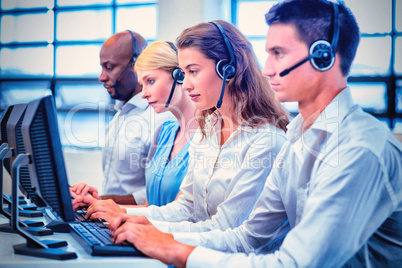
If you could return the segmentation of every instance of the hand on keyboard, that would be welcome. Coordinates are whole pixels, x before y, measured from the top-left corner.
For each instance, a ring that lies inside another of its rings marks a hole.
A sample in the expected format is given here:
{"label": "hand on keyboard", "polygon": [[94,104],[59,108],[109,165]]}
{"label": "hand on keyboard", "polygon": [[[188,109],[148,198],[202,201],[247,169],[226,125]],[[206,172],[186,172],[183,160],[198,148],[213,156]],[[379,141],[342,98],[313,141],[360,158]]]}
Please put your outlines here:
{"label": "hand on keyboard", "polygon": [[90,207],[93,203],[101,200],[98,200],[92,197],[86,196],[79,196],[74,199],[73,198],[72,204],[74,211],[76,211],[80,209],[86,209]]}
{"label": "hand on keyboard", "polygon": [[101,199],[99,194],[97,188],[84,183],[79,183],[70,187],[70,192],[72,197],[75,198],[79,196],[88,196],[96,199],[99,200]]}
{"label": "hand on keyboard", "polygon": [[[189,254],[194,247],[183,244],[174,240],[172,234],[168,234],[161,232],[151,224],[147,225],[139,224],[127,221],[116,230],[113,241],[117,244],[127,241],[135,246],[141,252],[150,257],[158,259],[167,264],[178,264],[176,259],[172,259],[170,253],[174,252],[178,254]],[[183,266],[182,264],[177,266]]]}
{"label": "hand on keyboard", "polygon": [[[126,209],[122,208],[112,200],[108,199],[109,200],[97,200],[95,201],[88,207],[87,212],[87,217],[94,218],[101,218],[107,220],[105,221],[109,221],[103,217],[105,217],[104,214],[115,213],[126,213]],[[83,198],[86,199],[86,197]]]}

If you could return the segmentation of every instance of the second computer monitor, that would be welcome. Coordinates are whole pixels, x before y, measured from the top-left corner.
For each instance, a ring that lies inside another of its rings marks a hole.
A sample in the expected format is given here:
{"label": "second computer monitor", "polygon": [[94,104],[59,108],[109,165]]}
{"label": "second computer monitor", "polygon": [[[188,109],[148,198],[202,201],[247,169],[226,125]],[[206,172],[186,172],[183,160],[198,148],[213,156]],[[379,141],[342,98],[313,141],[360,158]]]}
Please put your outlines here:
{"label": "second computer monitor", "polygon": [[25,148],[26,152],[30,159],[29,170],[30,172],[32,185],[38,194],[53,210],[63,221],[74,221],[75,217],[72,207],[71,199],[61,144],[57,120],[57,114],[52,96],[47,96],[40,99],[32,101],[28,104],[22,126],[22,136],[24,140]]}

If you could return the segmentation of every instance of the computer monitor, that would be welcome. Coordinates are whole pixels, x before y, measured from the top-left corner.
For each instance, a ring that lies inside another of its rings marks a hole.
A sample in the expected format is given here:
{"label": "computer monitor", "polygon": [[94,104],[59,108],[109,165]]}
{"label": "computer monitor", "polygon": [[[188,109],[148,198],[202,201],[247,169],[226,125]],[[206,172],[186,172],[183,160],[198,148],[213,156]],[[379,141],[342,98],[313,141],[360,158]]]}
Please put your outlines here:
{"label": "computer monitor", "polygon": [[71,202],[71,198],[67,176],[64,161],[57,120],[57,115],[53,97],[47,96],[30,102],[27,106],[21,128],[26,152],[30,159],[28,167],[30,172],[32,185],[37,195],[41,197],[48,206],[51,207],[57,218],[65,222],[74,221],[75,217]]}
{"label": "computer monitor", "polygon": [[[0,213],[11,220],[11,213],[12,197],[3,193],[3,183],[4,179],[3,174],[3,166],[10,177],[14,178],[12,175],[11,167],[13,162],[17,155],[25,152],[21,131],[21,126],[27,104],[17,104],[10,106],[5,110],[1,119],[0,118],[1,134],[1,143],[3,148],[0,167],[1,169],[0,187],[1,199],[1,205]],[[38,206],[45,206],[44,202],[37,196],[32,188],[28,168],[26,167],[21,167],[19,174],[19,183],[18,187],[22,193],[28,197],[36,205],[28,205],[25,199],[18,198],[17,205],[19,209],[19,215],[27,217],[39,217],[43,216],[42,211],[36,210]],[[42,228],[36,228],[44,225],[43,221],[34,221],[26,220],[20,222],[22,228],[34,235],[48,235],[53,233],[50,229]],[[10,223],[0,225],[0,232],[15,232]],[[4,208],[2,204],[7,204],[9,208]]]}
{"label": "computer monitor", "polygon": [[[54,221],[46,226],[54,230],[73,229],[73,236],[83,226],[76,219],[76,215],[73,210],[72,203],[62,149],[58,127],[56,110],[52,96],[47,96],[40,99],[32,101],[28,104],[22,126],[22,134],[25,146],[26,154],[20,157],[28,165],[31,177],[32,185],[38,196],[41,196],[44,200],[52,209],[60,221]],[[91,242],[82,236],[83,232],[81,230],[76,236],[84,240],[86,247],[97,251],[97,255],[129,255],[138,256],[143,254],[131,246],[119,246],[117,245],[101,247],[100,244],[87,244]],[[27,156],[30,161],[25,161]]]}
{"label": "computer monitor", "polygon": [[[7,128],[7,123],[9,118],[14,107],[14,105],[11,105],[4,110],[2,115],[0,119],[0,145],[7,143],[8,145]],[[11,167],[10,160],[9,158],[5,158],[4,161],[4,166],[6,170],[9,174],[11,177]]]}
{"label": "computer monitor", "polygon": [[[29,165],[32,159],[34,166],[28,174],[33,176],[36,180],[29,176],[30,188],[35,195],[36,200],[46,197],[44,204],[51,207],[61,215],[63,219],[69,220],[74,218],[69,194],[68,183],[66,186],[55,179],[54,172],[57,173],[59,169],[64,171],[64,165],[52,165],[54,161],[54,154],[62,146],[57,147],[57,143],[52,142],[52,137],[48,135],[49,132],[53,133],[55,128],[57,132],[57,123],[55,115],[55,111],[51,97],[46,97],[37,101],[33,101],[25,105],[15,105],[11,113],[7,123],[7,132],[8,142],[15,147],[14,152],[15,159],[11,163],[12,168],[11,172],[13,180],[12,191],[12,210],[11,225],[15,232],[16,232],[28,241],[22,244],[14,245],[14,253],[62,260],[77,258],[77,255],[73,252],[68,252],[57,247],[63,247],[67,245],[66,241],[38,240],[20,226],[18,217],[17,200],[17,189],[21,184],[20,180],[23,173],[21,169]],[[68,199],[68,206],[63,206],[61,199]],[[51,168],[43,164],[50,158]],[[25,138],[23,134],[24,121],[26,131]],[[40,184],[39,194],[36,193]],[[17,119],[13,119],[14,112]],[[33,193],[28,193],[31,197]],[[40,172],[40,176],[36,175]],[[33,180],[35,184],[31,183]]]}
{"label": "computer monitor", "polygon": [[[6,170],[12,175],[12,171],[8,170],[17,156],[17,155],[25,153],[25,149],[24,142],[22,137],[21,128],[22,122],[24,118],[27,106],[27,104],[16,104],[12,109],[7,122],[6,134],[3,136],[7,138],[8,146],[12,151],[12,155],[9,163],[5,163]],[[41,198],[38,198],[35,192],[32,188],[32,186],[29,172],[28,167],[22,167],[20,170],[20,188],[21,192],[31,200],[35,204],[40,207],[44,207],[45,205]]]}

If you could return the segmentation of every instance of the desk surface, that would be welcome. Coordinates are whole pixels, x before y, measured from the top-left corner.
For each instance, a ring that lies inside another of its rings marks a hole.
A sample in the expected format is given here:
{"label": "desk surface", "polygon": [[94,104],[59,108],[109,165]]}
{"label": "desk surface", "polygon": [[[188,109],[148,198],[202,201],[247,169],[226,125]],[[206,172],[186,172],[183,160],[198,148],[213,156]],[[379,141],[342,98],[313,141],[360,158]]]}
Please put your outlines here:
{"label": "desk surface", "polygon": [[[25,243],[26,241],[24,238],[17,234],[0,232],[0,267],[55,267],[59,268],[70,267],[79,268],[83,267],[87,268],[96,266],[97,268],[110,267],[122,268],[127,267],[148,267],[152,268],[167,267],[162,262],[144,257],[122,257],[106,256],[102,257],[96,256],[91,256],[69,233],[54,233],[53,235],[45,236],[35,236],[40,240],[62,240],[67,241],[68,246],[62,249],[69,251],[74,251],[79,258],[71,260],[64,260],[62,261],[36,257],[14,254],[13,245]],[[0,218],[0,224],[9,222],[1,215]],[[28,218],[20,217],[21,221]],[[38,218],[29,218],[29,220],[35,220]]]}

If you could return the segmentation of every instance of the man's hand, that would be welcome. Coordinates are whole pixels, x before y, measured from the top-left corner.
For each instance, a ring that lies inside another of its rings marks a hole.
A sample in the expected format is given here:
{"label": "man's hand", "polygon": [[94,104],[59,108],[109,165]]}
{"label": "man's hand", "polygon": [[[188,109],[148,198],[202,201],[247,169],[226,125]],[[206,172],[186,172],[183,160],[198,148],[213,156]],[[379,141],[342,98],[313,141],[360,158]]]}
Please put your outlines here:
{"label": "man's hand", "polygon": [[70,192],[72,197],[75,198],[79,196],[87,196],[100,200],[101,198],[96,187],[91,186],[84,183],[79,183],[70,187]]}
{"label": "man's hand", "polygon": [[185,267],[189,255],[195,247],[183,244],[174,240],[173,235],[160,232],[157,228],[150,224],[141,224],[135,223],[127,219],[114,233],[114,242],[118,244],[127,241],[131,243],[139,250],[148,256],[160,260],[166,264],[173,265],[177,267]]}
{"label": "man's hand", "polygon": [[121,213],[116,213],[114,214],[108,213],[108,215],[103,217],[103,215],[100,215],[102,219],[106,220],[109,224],[108,226],[111,234],[113,235],[118,228],[123,224],[126,222],[129,222],[137,224],[145,225],[149,225],[153,226],[149,220],[144,216],[129,215]]}
{"label": "man's hand", "polygon": [[[83,202],[90,202],[92,203],[88,206],[87,211],[86,218],[90,218],[92,219],[99,218],[103,218],[106,216],[100,216],[107,213],[118,213],[116,214],[122,213],[126,214],[126,209],[122,208],[118,205],[112,200],[108,199],[109,200],[99,200],[91,199],[95,201],[87,200],[90,198],[88,197],[83,197]],[[74,201],[77,200],[78,203],[80,201],[79,197],[73,201],[73,208],[74,206]]]}
{"label": "man's hand", "polygon": [[91,206],[94,202],[98,201],[100,201],[92,197],[86,196],[78,196],[72,201],[72,205],[75,212],[76,211],[80,209],[86,209]]}

